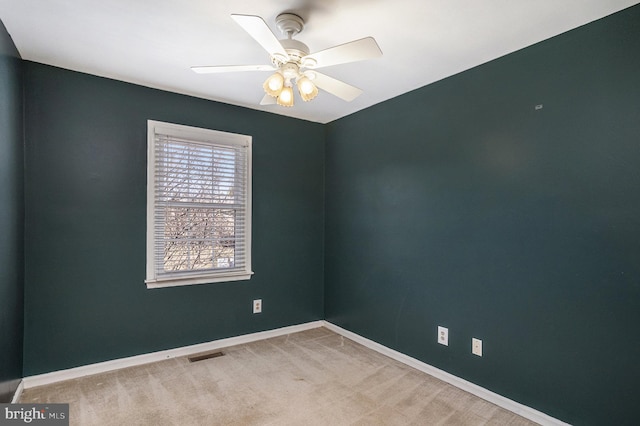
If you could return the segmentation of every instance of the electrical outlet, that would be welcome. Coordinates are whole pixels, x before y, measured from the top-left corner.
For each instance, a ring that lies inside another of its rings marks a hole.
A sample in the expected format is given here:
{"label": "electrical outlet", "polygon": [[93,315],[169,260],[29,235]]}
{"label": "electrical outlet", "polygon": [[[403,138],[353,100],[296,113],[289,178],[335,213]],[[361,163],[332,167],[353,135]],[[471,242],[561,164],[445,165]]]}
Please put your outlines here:
{"label": "electrical outlet", "polygon": [[478,356],[482,356],[482,340],[474,338],[472,338],[472,353]]}
{"label": "electrical outlet", "polygon": [[443,345],[448,346],[448,328],[442,327],[443,326],[438,326],[438,331],[437,342]]}
{"label": "electrical outlet", "polygon": [[262,300],[260,299],[257,299],[253,300],[253,312],[254,314],[261,313],[262,311]]}

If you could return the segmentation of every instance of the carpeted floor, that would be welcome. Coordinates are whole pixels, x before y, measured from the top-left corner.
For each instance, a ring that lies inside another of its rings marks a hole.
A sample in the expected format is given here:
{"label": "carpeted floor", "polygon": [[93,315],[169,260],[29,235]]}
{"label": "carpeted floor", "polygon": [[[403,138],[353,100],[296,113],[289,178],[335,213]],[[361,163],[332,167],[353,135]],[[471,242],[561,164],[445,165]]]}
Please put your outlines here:
{"label": "carpeted floor", "polygon": [[186,357],[173,359],[24,390],[19,401],[23,403],[70,403],[70,425],[104,425],[331,425],[536,425],[534,423],[421,372],[353,342],[322,327],[302,332],[222,349],[223,356],[190,363]]}

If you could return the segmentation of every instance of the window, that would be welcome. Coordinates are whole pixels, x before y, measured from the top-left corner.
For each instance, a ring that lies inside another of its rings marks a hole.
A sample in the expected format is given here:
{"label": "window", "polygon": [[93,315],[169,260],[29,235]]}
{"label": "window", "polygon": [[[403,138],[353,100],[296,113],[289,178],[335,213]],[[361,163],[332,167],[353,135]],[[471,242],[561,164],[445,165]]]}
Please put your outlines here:
{"label": "window", "polygon": [[247,136],[166,123],[148,120],[147,220],[147,287],[152,288],[250,279],[251,275],[251,167],[252,139]]}

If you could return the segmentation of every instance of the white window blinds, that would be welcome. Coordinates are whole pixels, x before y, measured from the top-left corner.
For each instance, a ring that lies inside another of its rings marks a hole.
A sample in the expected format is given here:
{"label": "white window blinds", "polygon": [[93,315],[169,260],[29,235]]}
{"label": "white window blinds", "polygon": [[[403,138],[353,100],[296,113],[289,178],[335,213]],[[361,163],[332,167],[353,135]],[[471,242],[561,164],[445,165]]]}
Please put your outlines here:
{"label": "white window blinds", "polygon": [[147,282],[148,286],[178,285],[244,279],[250,278],[251,218],[251,138],[247,136],[149,121],[149,155],[148,186],[148,227]]}

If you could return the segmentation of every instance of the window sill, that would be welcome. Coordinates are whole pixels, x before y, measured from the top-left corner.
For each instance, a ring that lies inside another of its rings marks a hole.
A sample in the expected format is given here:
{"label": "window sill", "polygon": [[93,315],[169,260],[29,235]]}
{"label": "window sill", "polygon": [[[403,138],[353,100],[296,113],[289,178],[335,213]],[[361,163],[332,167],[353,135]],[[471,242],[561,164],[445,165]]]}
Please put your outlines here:
{"label": "window sill", "polygon": [[253,272],[245,273],[247,272],[241,272],[239,273],[211,276],[190,277],[180,278],[170,278],[147,280],[145,281],[147,289],[171,287],[191,285],[205,284],[223,282],[227,282],[245,280],[249,280],[253,274]]}

